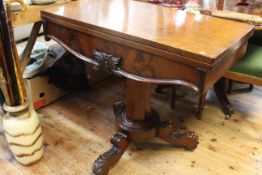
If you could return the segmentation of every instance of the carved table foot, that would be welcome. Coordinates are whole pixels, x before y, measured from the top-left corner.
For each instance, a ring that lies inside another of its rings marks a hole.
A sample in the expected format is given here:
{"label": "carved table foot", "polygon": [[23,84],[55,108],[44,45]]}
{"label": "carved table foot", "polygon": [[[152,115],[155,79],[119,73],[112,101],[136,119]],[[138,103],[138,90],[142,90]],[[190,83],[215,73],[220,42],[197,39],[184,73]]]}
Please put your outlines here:
{"label": "carved table foot", "polygon": [[110,141],[112,144],[113,145],[111,149],[99,156],[96,160],[93,165],[93,174],[96,175],[107,175],[109,171],[109,168],[115,164],[121,157],[124,152],[128,146],[129,144],[128,136],[125,134],[121,132],[119,132],[113,136]]}
{"label": "carved table foot", "polygon": [[158,137],[173,145],[178,146],[183,146],[188,149],[192,150],[196,148],[198,143],[198,136],[194,132],[186,131],[176,130],[172,127],[172,123],[164,123],[160,122],[160,118],[158,114],[155,110],[151,108],[151,84],[143,83],[127,79],[126,94],[125,103],[121,102],[114,103],[114,109],[116,129],[118,133],[110,140],[113,146],[110,150],[100,156],[95,162],[93,166],[93,173],[96,175],[106,175],[108,172],[110,167],[116,163],[120,158],[130,142],[135,143],[140,143]]}
{"label": "carved table foot", "polygon": [[198,141],[198,137],[193,131],[179,130],[173,128],[173,125],[171,121],[169,122],[163,122],[160,124],[159,131],[156,136],[171,144],[175,146],[182,146],[189,150],[192,150],[196,148],[199,142]]}

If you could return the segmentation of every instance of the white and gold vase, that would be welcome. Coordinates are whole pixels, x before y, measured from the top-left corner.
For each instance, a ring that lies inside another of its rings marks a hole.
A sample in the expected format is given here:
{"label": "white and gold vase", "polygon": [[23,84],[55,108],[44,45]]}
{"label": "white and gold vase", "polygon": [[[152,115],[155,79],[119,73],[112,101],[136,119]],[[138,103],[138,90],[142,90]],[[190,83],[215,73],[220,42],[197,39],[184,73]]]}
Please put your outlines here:
{"label": "white and gold vase", "polygon": [[38,116],[36,112],[35,112],[33,108],[29,108],[29,103],[28,100],[25,104],[18,106],[8,106],[4,103],[3,108],[6,112],[3,119],[3,127],[6,138],[10,148],[14,156],[18,162],[24,165],[30,165],[38,161],[42,158],[43,152],[43,140],[42,131]]}

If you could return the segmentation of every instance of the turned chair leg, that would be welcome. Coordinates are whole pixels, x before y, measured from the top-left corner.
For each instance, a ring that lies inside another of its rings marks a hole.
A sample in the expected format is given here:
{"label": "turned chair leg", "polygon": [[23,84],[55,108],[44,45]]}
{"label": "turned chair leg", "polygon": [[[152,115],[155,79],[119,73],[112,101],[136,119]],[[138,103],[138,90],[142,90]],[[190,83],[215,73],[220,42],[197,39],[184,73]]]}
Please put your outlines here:
{"label": "turned chair leg", "polygon": [[170,106],[173,110],[175,107],[176,97],[177,87],[178,86],[174,85],[171,87],[171,95],[170,99],[171,97],[170,102]]}
{"label": "turned chair leg", "polygon": [[233,115],[234,111],[234,110],[229,101],[226,95],[225,90],[225,78],[221,78],[221,79],[217,81],[214,85],[214,89],[218,100],[221,108],[223,112],[225,115],[225,119],[228,119]]}
{"label": "turned chair leg", "polygon": [[244,92],[248,92],[252,91],[254,87],[253,84],[249,84],[249,87],[248,88],[244,88],[234,89],[233,88],[234,81],[232,80],[228,80],[228,86],[227,93],[230,94],[233,92],[237,92],[240,93]]}
{"label": "turned chair leg", "polygon": [[155,92],[160,94],[161,92],[162,94],[163,89],[171,89],[170,103],[170,107],[173,109],[175,108],[176,94],[177,89],[177,85],[157,85],[155,89]]}
{"label": "turned chair leg", "polygon": [[[176,98],[176,94],[178,86],[179,85],[159,85],[155,88],[155,92],[158,93],[162,93],[162,90],[167,88],[171,88],[170,105],[173,110],[175,107]],[[203,109],[204,111],[205,102],[207,91],[206,92],[202,92],[199,97],[199,101],[196,117],[198,117],[196,118],[200,120],[202,119]]]}
{"label": "turned chair leg", "polygon": [[199,100],[197,112],[197,117],[196,115],[197,119],[201,120],[203,116],[203,113],[206,100],[207,91],[202,93],[201,93],[199,97]]}
{"label": "turned chair leg", "polygon": [[[204,108],[205,104],[206,94],[207,96],[207,91],[202,93],[201,93],[199,97],[199,101],[198,106],[197,113],[196,115],[197,119],[201,120],[202,118]],[[175,107],[176,95],[177,89],[177,85],[173,85],[171,88],[171,95],[170,99],[171,97],[170,104],[171,108],[174,109]]]}
{"label": "turned chair leg", "polygon": [[254,85],[252,84],[250,84],[249,87],[249,91],[252,91],[254,89]]}
{"label": "turned chair leg", "polygon": [[228,80],[228,88],[227,93],[230,94],[231,94],[232,90],[233,82],[233,80]]}
{"label": "turned chair leg", "polygon": [[161,94],[162,93],[164,89],[168,89],[173,85],[165,85],[167,84],[164,85],[160,84],[162,85],[157,85],[155,89],[155,92],[159,94]]}

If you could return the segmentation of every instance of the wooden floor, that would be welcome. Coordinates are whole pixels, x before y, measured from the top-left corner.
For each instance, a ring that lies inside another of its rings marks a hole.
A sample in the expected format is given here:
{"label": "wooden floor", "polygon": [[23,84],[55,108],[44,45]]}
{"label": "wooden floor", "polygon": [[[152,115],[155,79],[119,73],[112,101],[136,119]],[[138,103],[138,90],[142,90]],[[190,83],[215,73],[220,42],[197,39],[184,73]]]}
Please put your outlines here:
{"label": "wooden floor", "polygon": [[[184,127],[197,132],[200,138],[200,142],[198,148],[194,151],[187,151],[182,148],[175,148],[157,139],[151,141],[147,143],[138,145],[131,144],[119,162],[110,172],[111,175],[228,175],[262,175],[262,88],[255,87],[253,92],[231,95],[230,99],[236,110],[235,115],[229,120],[225,120],[223,115],[216,104],[212,90],[208,98],[202,121],[197,120],[193,114],[197,98],[192,92],[185,94],[189,90],[184,90],[179,93],[180,97],[177,102],[175,111],[170,109],[168,103],[168,95],[160,95],[154,94],[153,103],[154,108],[157,109],[163,119],[172,119],[180,127]],[[118,79],[110,78],[90,88],[84,92],[73,93],[37,111],[45,116],[42,117],[42,125],[44,134],[45,146],[44,158],[38,163],[29,167],[20,165],[15,161],[8,148],[2,131],[0,137],[0,175],[87,175],[91,174],[91,168],[94,161],[100,154],[110,148],[109,138],[114,134],[114,130],[112,104],[117,101],[122,99],[124,95],[124,82]]]}

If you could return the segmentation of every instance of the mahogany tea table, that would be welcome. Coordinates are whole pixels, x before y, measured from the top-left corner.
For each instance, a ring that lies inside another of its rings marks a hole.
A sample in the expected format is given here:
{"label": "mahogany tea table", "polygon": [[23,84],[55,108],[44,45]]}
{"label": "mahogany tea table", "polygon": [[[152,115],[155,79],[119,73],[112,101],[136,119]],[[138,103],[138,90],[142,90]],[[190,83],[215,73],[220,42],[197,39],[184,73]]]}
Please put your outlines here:
{"label": "mahogany tea table", "polygon": [[250,25],[203,15],[197,15],[169,8],[131,0],[81,0],[43,10],[41,14],[46,38],[55,40],[79,58],[97,66],[107,70],[118,76],[126,77],[126,90],[125,101],[114,103],[114,110],[116,118],[115,124],[117,132],[110,141],[113,145],[111,149],[98,157],[93,166],[93,173],[99,175],[108,174],[109,168],[118,161],[130,143],[144,142],[155,137],[159,138],[175,146],[183,146],[190,150],[196,149],[198,142],[198,136],[192,131],[174,129],[171,122],[161,122],[158,113],[151,106],[151,88],[153,84],[175,84],[187,86],[199,93],[206,93],[209,88],[245,53],[248,39],[252,36],[254,27]]}

